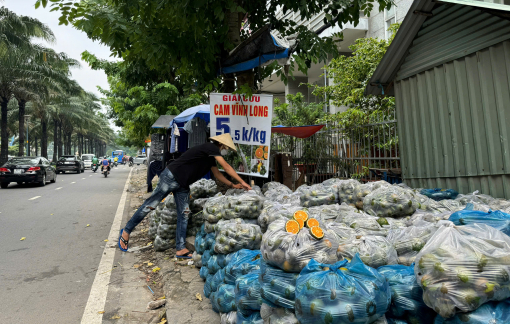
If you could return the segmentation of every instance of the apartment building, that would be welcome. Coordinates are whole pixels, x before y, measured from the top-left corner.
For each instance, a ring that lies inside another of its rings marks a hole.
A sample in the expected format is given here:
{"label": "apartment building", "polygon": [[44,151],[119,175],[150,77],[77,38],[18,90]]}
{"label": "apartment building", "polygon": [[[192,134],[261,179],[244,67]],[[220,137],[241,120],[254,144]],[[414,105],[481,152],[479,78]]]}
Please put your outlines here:
{"label": "apartment building", "polygon": [[[339,52],[344,55],[348,55],[352,52],[349,48],[357,39],[366,37],[383,38],[388,38],[387,29],[391,24],[402,21],[407,13],[413,1],[414,0],[396,0],[393,6],[388,10],[384,10],[380,12],[377,3],[369,17],[362,17],[357,25],[347,24],[341,28],[337,26],[328,28],[319,35],[322,37],[327,37],[342,32],[344,38],[337,43]],[[304,96],[306,102],[324,102],[324,98],[318,98],[313,95],[311,90],[304,84],[308,83],[322,86],[331,84],[331,80],[324,72],[323,67],[330,61],[312,65],[306,74],[298,71],[296,66],[293,76],[295,78],[289,78],[287,85],[277,76],[273,75],[265,79],[262,84],[262,93],[273,94],[274,98],[278,98],[281,102],[285,102],[286,95],[301,92]],[[300,25],[304,25],[312,31],[316,31],[323,26],[324,13],[319,14],[309,20],[302,20],[299,14],[289,12],[285,15],[281,10],[277,15],[278,18],[286,17],[293,20]],[[325,105],[325,110],[334,113],[345,110],[347,107],[337,107],[330,105]]]}

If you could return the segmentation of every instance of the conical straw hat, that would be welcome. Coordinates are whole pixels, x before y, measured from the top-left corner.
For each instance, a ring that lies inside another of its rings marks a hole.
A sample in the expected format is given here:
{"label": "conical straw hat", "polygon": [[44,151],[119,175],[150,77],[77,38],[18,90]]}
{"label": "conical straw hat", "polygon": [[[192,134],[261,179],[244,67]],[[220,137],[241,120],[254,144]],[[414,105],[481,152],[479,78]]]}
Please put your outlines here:
{"label": "conical straw hat", "polygon": [[211,140],[214,140],[227,146],[235,151],[237,151],[230,134],[228,133],[224,133],[224,134],[213,137],[210,137]]}

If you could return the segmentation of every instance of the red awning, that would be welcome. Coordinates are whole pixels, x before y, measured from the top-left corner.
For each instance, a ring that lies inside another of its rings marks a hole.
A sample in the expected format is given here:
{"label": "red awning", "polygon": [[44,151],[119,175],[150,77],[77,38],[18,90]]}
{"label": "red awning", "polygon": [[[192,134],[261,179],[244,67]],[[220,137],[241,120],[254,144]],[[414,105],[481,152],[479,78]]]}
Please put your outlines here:
{"label": "red awning", "polygon": [[326,125],[318,125],[300,126],[288,127],[280,125],[272,127],[272,133],[280,133],[288,135],[299,138],[307,138],[311,136],[324,127]]}

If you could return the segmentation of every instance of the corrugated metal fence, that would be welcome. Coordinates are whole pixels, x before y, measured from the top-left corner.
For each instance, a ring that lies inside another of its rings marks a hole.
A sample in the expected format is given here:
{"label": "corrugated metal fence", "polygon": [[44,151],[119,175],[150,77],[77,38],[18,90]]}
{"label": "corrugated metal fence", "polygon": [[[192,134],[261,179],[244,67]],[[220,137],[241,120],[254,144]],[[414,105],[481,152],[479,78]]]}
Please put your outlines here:
{"label": "corrugated metal fence", "polygon": [[368,124],[349,129],[344,129],[329,125],[309,138],[300,139],[280,134],[272,134],[271,152],[291,153],[293,160],[293,180],[296,188],[300,185],[305,183],[310,184],[319,183],[330,178],[355,178],[365,182],[384,179],[391,182],[398,182],[401,171],[395,115],[391,114]]}

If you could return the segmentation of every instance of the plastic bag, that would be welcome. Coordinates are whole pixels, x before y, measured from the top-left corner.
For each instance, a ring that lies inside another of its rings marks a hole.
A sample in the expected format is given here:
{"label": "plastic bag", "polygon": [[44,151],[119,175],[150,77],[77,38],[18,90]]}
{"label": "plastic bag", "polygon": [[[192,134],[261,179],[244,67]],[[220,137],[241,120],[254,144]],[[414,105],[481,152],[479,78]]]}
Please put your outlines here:
{"label": "plastic bag", "polygon": [[210,223],[206,221],[204,224],[204,228],[207,234],[208,233],[213,233],[215,236],[215,232],[218,232],[222,226],[227,226],[230,224],[242,224],[247,223],[247,220],[244,220],[240,218],[235,218],[237,219],[225,220],[221,220],[216,223]]}
{"label": "plastic bag", "polygon": [[477,223],[485,224],[497,229],[510,236],[510,215],[500,211],[492,211],[486,212],[466,209],[464,210],[455,212],[450,216],[448,220],[452,222],[456,225],[467,225]]}
{"label": "plastic bag", "polygon": [[192,259],[194,263],[195,267],[200,268],[202,267],[202,255],[198,254],[195,250],[195,252],[193,252]]}
{"label": "plastic bag", "polygon": [[[220,220],[224,218],[223,207],[224,204],[227,200],[227,196],[219,196],[211,198],[205,203],[203,211],[203,216],[205,221],[209,223],[216,223]],[[206,230],[207,232],[207,227]]]}
{"label": "plastic bag", "polygon": [[354,204],[358,209],[363,210],[363,201],[366,196],[375,190],[376,190],[383,187],[390,187],[391,185],[387,182],[383,180],[379,181],[371,182],[364,184],[362,184],[358,186],[354,189],[354,200],[355,200]]}
{"label": "plastic bag", "polygon": [[226,254],[238,251],[242,249],[247,249],[256,250],[260,249],[260,245],[262,240],[262,234],[260,226],[252,224],[234,224],[236,223],[223,226],[216,233],[216,243],[214,249],[215,253]]}
{"label": "plastic bag", "polygon": [[419,209],[407,220],[406,221],[406,225],[409,226],[415,225],[415,224],[423,222],[428,222],[434,224],[435,224],[442,220],[448,220],[448,219],[453,212],[449,211],[441,213],[436,213]]}
{"label": "plastic bag", "polygon": [[243,194],[232,196],[228,196],[224,202],[223,209],[224,207],[223,216],[224,219],[232,219],[239,218],[254,219],[258,218],[263,208],[263,202],[264,198],[260,196],[253,191],[249,191]]}
{"label": "plastic bag", "polygon": [[214,276],[210,274],[209,273],[206,277],[206,279],[204,285],[204,296],[209,299],[212,293],[211,283]]}
{"label": "plastic bag", "polygon": [[411,191],[397,186],[392,186],[390,187],[382,187],[375,190],[365,197],[363,203],[363,208],[365,212],[373,216],[386,217],[395,217],[412,215],[420,206],[418,202],[415,198],[416,195]]}
{"label": "plastic bag", "polygon": [[148,238],[149,236],[150,240],[154,240],[156,238],[158,226],[159,226],[160,218],[156,213],[156,211],[151,211],[149,214],[149,221]]}
{"label": "plastic bag", "polygon": [[211,257],[213,253],[211,250],[206,250],[202,256],[202,265],[203,267],[207,267],[208,266],[208,262]]}
{"label": "plastic bag", "polygon": [[223,268],[216,272],[213,277],[210,284],[211,286],[211,290],[212,292],[216,292],[218,289],[220,285],[225,283],[225,269]]}
{"label": "plastic bag", "polygon": [[331,230],[335,233],[337,237],[339,242],[347,239],[353,236],[358,234],[356,230],[343,223],[338,223],[334,222],[336,223],[331,223],[329,226]]}
{"label": "plastic bag", "polygon": [[329,323],[334,324],[371,323],[384,315],[389,307],[391,296],[390,288],[385,278],[374,269],[364,265],[360,258],[356,255],[350,263],[346,260],[337,262],[333,265],[322,264],[312,259],[297,278],[295,312],[298,319],[301,324]]}
{"label": "plastic bag", "polygon": [[264,183],[261,189],[262,192],[265,196],[265,193],[269,190],[283,188],[287,188],[288,190],[288,187],[283,184],[278,182],[273,181],[271,182]]}
{"label": "plastic bag", "polygon": [[459,194],[455,200],[459,202],[463,205],[467,205],[469,203],[475,203],[488,205],[496,201],[496,199],[491,196],[483,194],[479,194],[479,191],[472,192],[474,193],[463,195],[464,194]]}
{"label": "plastic bag", "polygon": [[418,282],[424,291],[423,298],[425,303],[445,318],[453,317],[456,312],[466,312],[474,310],[487,301],[496,300],[502,300],[510,297],[510,238],[501,232],[485,224],[476,224],[464,226],[455,226],[451,223],[440,227],[416,257],[415,272]]}
{"label": "plastic bag", "polygon": [[201,179],[197,181],[190,185],[190,194],[191,198],[196,199],[210,197],[214,196],[218,191],[216,183],[214,180],[206,179]]}
{"label": "plastic bag", "polygon": [[509,299],[499,302],[490,302],[481,306],[477,309],[471,312],[465,313],[459,313],[451,319],[446,320],[440,316],[437,316],[434,324],[503,324],[510,323],[510,301]]}
{"label": "plastic bag", "polygon": [[436,313],[425,304],[422,297],[423,293],[422,288],[418,285],[414,271],[414,266],[393,265],[379,267],[377,271],[386,278],[391,290],[391,295],[392,301],[389,309],[386,315],[387,319],[399,319],[406,321],[403,323],[424,324],[433,323]]}
{"label": "plastic bag", "polygon": [[338,217],[343,214],[350,213],[355,213],[359,212],[355,208],[344,203],[345,204],[339,205],[340,204],[327,205],[310,207],[308,210],[310,217],[318,219],[328,223],[335,222]]}
{"label": "plastic bag", "polygon": [[[231,188],[233,189],[228,189],[226,193],[225,192],[225,196],[233,196],[245,194],[247,191],[244,189],[235,189]],[[260,187],[256,185],[255,185],[253,186],[251,191],[252,191],[258,195],[260,196],[264,196]]]}
{"label": "plastic bag", "polygon": [[263,303],[261,307],[260,314],[265,324],[299,324],[299,323],[293,311],[289,309],[285,308],[273,307],[265,303]]}
{"label": "plastic bag", "polygon": [[245,315],[242,313],[238,311],[237,314],[237,323],[242,324],[263,324],[263,320],[262,319],[259,311],[255,311],[249,314],[250,315]]}
{"label": "plastic bag", "polygon": [[339,199],[341,203],[345,203],[349,205],[355,206],[356,200],[355,195],[354,193],[357,187],[361,185],[362,184],[358,181],[353,179],[348,179],[350,180],[345,180],[341,182],[338,189],[338,193]]}
{"label": "plastic bag", "polygon": [[305,207],[317,206],[321,205],[334,204],[338,203],[338,192],[331,187],[326,187],[321,184],[317,184],[311,186],[303,185],[298,188],[297,191],[300,195],[301,205]]}
{"label": "plastic bag", "polygon": [[264,208],[258,218],[258,224],[260,225],[262,233],[266,233],[268,225],[278,219],[282,218],[287,220],[292,219],[295,212],[299,210],[304,210],[303,207],[298,206],[284,205],[276,203],[271,206]]}
{"label": "plastic bag", "polygon": [[159,236],[158,235],[154,241],[154,250],[160,252],[165,251],[173,247],[175,247],[176,242],[175,239],[164,239]]}
{"label": "plastic bag", "polygon": [[260,260],[261,258],[260,251],[256,250],[250,250],[244,249],[232,254],[231,260],[225,268],[225,282],[228,284],[234,285],[238,277],[254,272],[260,272]]}
{"label": "plastic bag", "polygon": [[234,256],[233,252],[232,254],[214,254],[208,259],[207,266],[209,269],[210,274],[214,274],[218,271],[226,267],[230,262]]}
{"label": "plastic bag", "polygon": [[312,258],[323,263],[334,263],[338,260],[336,255],[336,251],[338,247],[338,240],[336,234],[325,224],[320,224],[325,236],[319,240],[314,238],[310,233],[308,228],[301,229],[298,234],[289,233],[285,229],[286,219],[278,219],[269,225],[268,229],[262,238],[261,251],[263,258],[271,265],[276,266],[288,272],[300,272]]}
{"label": "plastic bag", "polygon": [[232,312],[226,313],[220,313],[220,323],[223,324],[236,324],[237,316],[237,312],[233,311]]}
{"label": "plastic bag", "polygon": [[212,309],[216,312],[226,313],[236,311],[234,285],[221,284],[216,291],[211,293],[209,298],[210,298]]}
{"label": "plastic bag", "polygon": [[267,303],[274,304],[275,306],[294,309],[295,297],[295,291],[296,281],[299,274],[295,273],[285,272],[279,268],[270,266],[262,259],[260,262],[260,272],[259,277],[260,293],[263,300]]}
{"label": "plastic bag", "polygon": [[262,300],[260,291],[259,276],[259,272],[257,271],[246,275],[241,276],[236,279],[235,286],[235,296],[237,311],[238,313],[242,313],[243,315],[248,316],[255,311],[259,311],[262,304]]}
{"label": "plastic bag", "polygon": [[447,199],[439,201],[435,201],[431,199],[428,200],[430,201],[428,201],[419,208],[433,213],[442,213],[449,212],[449,211],[453,212],[464,209],[464,205],[462,205],[459,201],[455,200]]}
{"label": "plastic bag", "polygon": [[396,264],[398,260],[397,252],[389,241],[385,238],[381,236],[367,236],[355,235],[345,240],[340,242],[337,252],[337,256],[339,259],[346,258],[351,261],[357,253],[363,262],[363,263],[371,267],[376,268],[385,265],[392,264]]}
{"label": "plastic bag", "polygon": [[373,216],[363,213],[349,213],[351,214],[341,215],[337,218],[336,222],[343,223],[356,230],[357,233],[363,235],[367,235],[386,236],[388,231],[389,230],[380,225],[384,224],[388,221],[385,219],[381,220],[379,217]]}
{"label": "plastic bag", "polygon": [[200,269],[199,274],[200,278],[204,280],[206,280],[207,276],[209,275],[209,271],[207,267],[206,266],[202,266]]}
{"label": "plastic bag", "polygon": [[437,201],[445,199],[455,199],[459,194],[458,192],[452,189],[447,189],[435,188],[433,189],[422,189],[420,192],[421,194],[426,196],[432,199]]}
{"label": "plastic bag", "polygon": [[390,230],[387,238],[391,243],[395,249],[398,255],[398,263],[409,266],[414,262],[417,255],[437,230],[437,227],[431,223],[423,222],[425,223],[416,223],[421,226],[412,226],[402,229],[394,230]]}

